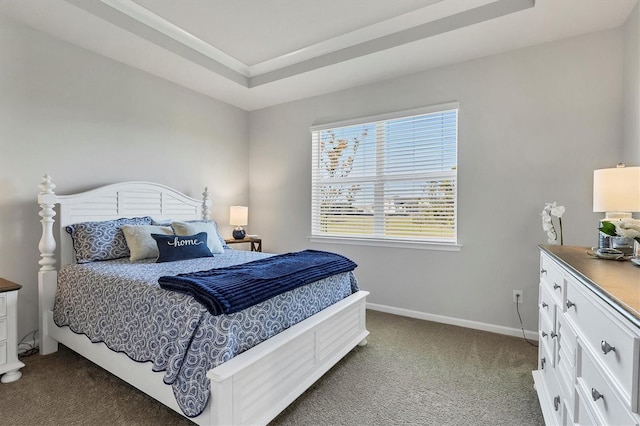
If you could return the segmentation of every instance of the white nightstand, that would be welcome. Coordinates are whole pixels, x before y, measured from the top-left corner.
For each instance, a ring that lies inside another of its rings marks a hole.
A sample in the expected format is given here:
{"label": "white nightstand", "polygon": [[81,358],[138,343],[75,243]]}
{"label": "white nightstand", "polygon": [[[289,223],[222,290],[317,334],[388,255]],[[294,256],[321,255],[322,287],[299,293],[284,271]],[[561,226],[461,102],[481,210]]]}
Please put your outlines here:
{"label": "white nightstand", "polygon": [[0,382],[5,383],[13,382],[20,379],[22,373],[18,370],[25,365],[18,360],[17,351],[17,302],[18,292],[21,287],[21,285],[0,278],[0,375],[2,375]]}

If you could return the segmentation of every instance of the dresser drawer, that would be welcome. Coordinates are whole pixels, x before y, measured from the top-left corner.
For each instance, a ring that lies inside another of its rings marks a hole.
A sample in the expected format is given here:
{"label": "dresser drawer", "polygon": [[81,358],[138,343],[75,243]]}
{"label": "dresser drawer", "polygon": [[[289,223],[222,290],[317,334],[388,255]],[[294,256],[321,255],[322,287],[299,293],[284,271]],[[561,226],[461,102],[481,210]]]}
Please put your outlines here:
{"label": "dresser drawer", "polygon": [[551,367],[555,366],[556,339],[554,337],[556,334],[553,325],[547,321],[545,317],[541,316],[539,318],[539,346],[544,348],[546,353],[545,356],[547,364]]}
{"label": "dresser drawer", "polygon": [[553,364],[553,358],[552,354],[548,349],[546,345],[540,343],[539,348],[539,355],[538,370],[542,371],[543,375],[545,376],[545,380],[548,380],[546,376],[555,374]]}
{"label": "dresser drawer", "polygon": [[541,256],[540,279],[540,284],[548,290],[555,300],[557,304],[561,304],[563,300],[563,293],[565,284],[564,275],[553,260],[544,254]]}
{"label": "dresser drawer", "polygon": [[0,317],[5,317],[7,314],[7,295],[5,294],[0,294]]}
{"label": "dresser drawer", "polygon": [[572,327],[562,314],[558,312],[557,317],[556,357],[555,366],[558,373],[560,384],[568,401],[568,407],[570,416],[574,419],[575,413],[574,397],[575,377],[576,355],[576,335],[573,330]]}
{"label": "dresser drawer", "polygon": [[546,407],[544,415],[545,422],[550,425],[563,425],[566,417],[565,401],[563,397],[562,389],[559,384],[557,376],[553,367],[546,365],[543,371],[544,375],[544,384],[546,388],[545,401],[540,400],[540,404]]}
{"label": "dresser drawer", "polygon": [[576,392],[576,415],[574,420],[576,425],[583,426],[595,426],[600,425],[603,423],[597,420],[592,412],[590,407],[587,406],[590,397],[583,392],[583,388],[581,386],[577,386],[578,392]]}
{"label": "dresser drawer", "polygon": [[0,365],[3,365],[7,363],[7,343],[5,342],[0,342]]}
{"label": "dresser drawer", "polygon": [[558,351],[559,355],[561,353],[566,360],[566,362],[570,364],[572,369],[574,367],[577,343],[577,336],[570,322],[564,314],[558,312],[556,324],[556,328]]}
{"label": "dresser drawer", "polygon": [[0,318],[0,341],[6,341],[7,339],[7,319],[5,318]]}
{"label": "dresser drawer", "polygon": [[556,306],[556,301],[551,295],[548,290],[547,286],[541,284],[539,287],[539,303],[538,307],[540,316],[545,318],[546,322],[550,324],[555,324]]}
{"label": "dresser drawer", "polygon": [[570,281],[567,288],[567,302],[570,306],[566,311],[566,315],[571,318],[576,327],[581,339],[597,358],[595,362],[599,363],[606,373],[611,376],[615,386],[622,392],[627,407],[633,410],[637,409],[637,390],[639,358],[639,341],[626,326],[615,318],[586,291],[590,291],[580,287],[580,284]]}
{"label": "dresser drawer", "polygon": [[625,406],[626,402],[621,401],[616,393],[604,377],[604,373],[600,371],[595,362],[588,351],[583,348],[578,348],[578,385],[581,389],[584,396],[583,404],[593,413],[597,413],[596,417],[600,418],[598,423],[609,425],[631,425],[636,424],[633,417],[629,411]]}

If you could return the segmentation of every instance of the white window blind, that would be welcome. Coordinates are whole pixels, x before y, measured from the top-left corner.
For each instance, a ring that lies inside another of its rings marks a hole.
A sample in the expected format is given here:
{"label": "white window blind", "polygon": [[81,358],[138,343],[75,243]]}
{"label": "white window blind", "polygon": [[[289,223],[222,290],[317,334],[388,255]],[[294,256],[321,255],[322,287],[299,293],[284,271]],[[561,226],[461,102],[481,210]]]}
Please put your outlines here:
{"label": "white window blind", "polygon": [[396,114],[390,118],[378,117],[373,121],[312,128],[312,236],[349,237],[453,243],[457,242],[457,106],[450,106],[446,109],[405,115]]}

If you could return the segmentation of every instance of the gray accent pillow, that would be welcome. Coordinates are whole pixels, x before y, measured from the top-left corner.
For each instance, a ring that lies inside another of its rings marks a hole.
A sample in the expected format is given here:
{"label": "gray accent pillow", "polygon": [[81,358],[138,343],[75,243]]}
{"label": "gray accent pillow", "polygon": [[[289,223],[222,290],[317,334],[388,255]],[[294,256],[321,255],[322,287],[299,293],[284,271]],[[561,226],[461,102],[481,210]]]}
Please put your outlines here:
{"label": "gray accent pillow", "polygon": [[173,235],[173,229],[169,226],[141,225],[123,225],[122,228],[126,241],[128,247],[130,251],[130,261],[133,262],[145,259],[158,257],[158,249],[156,241],[152,238],[151,233],[158,234]]}

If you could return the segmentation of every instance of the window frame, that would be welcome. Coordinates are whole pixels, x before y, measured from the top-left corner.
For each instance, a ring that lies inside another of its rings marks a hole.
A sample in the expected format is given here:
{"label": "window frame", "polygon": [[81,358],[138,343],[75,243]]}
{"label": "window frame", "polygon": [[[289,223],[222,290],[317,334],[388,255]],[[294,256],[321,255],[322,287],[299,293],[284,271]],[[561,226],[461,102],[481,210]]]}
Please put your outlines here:
{"label": "window frame", "polygon": [[[456,110],[456,152],[455,179],[456,183],[455,196],[455,206],[453,216],[455,220],[455,231],[453,241],[442,241],[422,239],[413,239],[409,237],[383,237],[376,235],[328,235],[314,234],[314,228],[313,217],[315,209],[313,197],[316,171],[316,165],[312,163],[311,171],[312,175],[311,188],[312,192],[311,209],[311,232],[308,238],[311,242],[389,247],[425,249],[447,251],[458,251],[462,248],[458,234],[458,160],[459,142],[459,121],[460,105],[458,101],[446,103],[370,116],[336,122],[325,123],[312,126],[309,130],[313,138],[313,133],[327,130],[393,120],[412,117],[413,116],[424,115],[452,110]],[[312,150],[318,148],[312,138]],[[313,150],[312,158],[316,157]]]}

